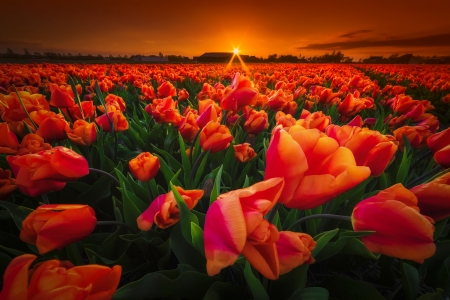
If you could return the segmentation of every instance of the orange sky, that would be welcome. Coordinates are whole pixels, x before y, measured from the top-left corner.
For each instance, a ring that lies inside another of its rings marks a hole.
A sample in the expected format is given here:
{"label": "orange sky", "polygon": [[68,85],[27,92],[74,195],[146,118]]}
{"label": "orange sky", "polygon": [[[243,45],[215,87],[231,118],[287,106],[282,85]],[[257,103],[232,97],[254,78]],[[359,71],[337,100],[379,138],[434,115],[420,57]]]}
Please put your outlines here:
{"label": "orange sky", "polygon": [[390,55],[394,53],[413,53],[417,55],[450,55],[450,0],[344,0],[292,1],[278,0],[267,6],[268,1],[204,1],[104,0],[98,1],[36,0],[0,0],[3,15],[0,19],[0,52],[4,53],[8,47],[21,54],[25,47],[31,52],[52,52],[112,55],[151,54],[172,54],[190,57],[213,51],[232,51],[233,47],[240,45],[241,53],[265,57],[273,53],[310,56],[319,55],[339,49],[346,55],[357,59],[371,55]]}

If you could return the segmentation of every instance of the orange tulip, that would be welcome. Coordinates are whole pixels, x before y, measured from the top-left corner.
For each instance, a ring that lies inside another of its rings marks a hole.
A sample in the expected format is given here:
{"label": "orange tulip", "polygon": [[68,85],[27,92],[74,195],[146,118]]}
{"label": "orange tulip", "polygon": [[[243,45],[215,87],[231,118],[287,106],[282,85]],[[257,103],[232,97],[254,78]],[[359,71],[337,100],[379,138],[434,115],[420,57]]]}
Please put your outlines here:
{"label": "orange tulip", "polygon": [[[3,121],[8,122],[21,121],[27,117],[26,112],[24,111],[17,95],[15,92],[12,92],[8,95],[4,95],[0,92],[0,111],[3,112],[1,117]],[[26,109],[29,113],[33,111],[44,110],[49,110],[50,108],[48,103],[44,96],[40,94],[31,94],[25,91],[19,91],[18,93]]]}
{"label": "orange tulip", "polygon": [[315,128],[323,132],[327,126],[331,123],[331,117],[326,115],[321,111],[318,111],[308,115],[305,119],[305,121],[308,125],[308,128]]}
{"label": "orange tulip", "polygon": [[178,125],[178,129],[183,139],[188,142],[192,142],[195,137],[197,133],[200,129],[196,121],[197,117],[192,111],[189,111],[186,115],[182,117],[180,122]]}
{"label": "orange tulip", "polygon": [[16,179],[16,183],[21,191],[25,194],[34,197],[52,191],[56,191],[61,189],[65,186],[65,182],[72,181],[89,174],[88,163],[84,157],[69,149],[59,146],[50,150],[46,150],[33,154],[29,154],[21,156],[7,156],[6,159],[15,175]]}
{"label": "orange tulip", "polygon": [[[80,102],[84,117],[84,120],[92,120],[95,118],[96,112],[96,107],[93,103],[93,101],[84,101]],[[73,119],[78,120],[83,119],[78,104],[76,104],[73,106],[68,108],[70,115]]]}
{"label": "orange tulip", "polygon": [[28,134],[26,135],[25,135],[21,142],[16,154],[20,156],[23,155],[29,154],[33,154],[44,150],[49,150],[53,147],[49,144],[44,142],[44,139],[40,136],[36,134]]}
{"label": "orange tulip", "polygon": [[[142,214],[137,219],[138,228],[144,231],[149,231],[154,223],[160,228],[165,229],[177,223],[180,219],[179,209],[176,202],[175,197],[171,190],[169,193],[158,196]],[[204,193],[203,190],[185,190],[180,187],[175,186],[176,190],[178,191],[188,207],[192,210],[197,205],[198,201],[202,198]]]}
{"label": "orange tulip", "polygon": [[129,161],[128,165],[130,170],[134,177],[143,182],[146,182],[154,178],[159,170],[160,166],[159,158],[155,156],[148,152],[142,152],[141,154]]}
{"label": "orange tulip", "polygon": [[233,144],[234,150],[234,154],[236,159],[240,162],[246,162],[251,160],[256,157],[256,154],[253,148],[251,148],[249,143],[242,143],[244,144],[234,145]]}
{"label": "orange tulip", "polygon": [[357,114],[358,113],[363,109],[368,108],[372,108],[374,104],[373,99],[368,97],[366,98],[359,98],[354,95],[349,93],[346,97],[338,107],[338,111],[344,119],[351,117]]}
{"label": "orange tulip", "polygon": [[166,81],[167,82],[163,82],[157,89],[157,95],[159,98],[163,98],[176,96],[176,90],[175,88],[170,82]]}
{"label": "orange tulip", "polygon": [[0,299],[5,300],[32,299],[59,299],[72,300],[81,299],[90,300],[111,299],[119,284],[122,270],[122,266],[118,265],[111,268],[104,266],[94,264],[81,266],[74,266],[69,261],[49,260],[36,264],[31,270],[27,270],[37,257],[31,254],[24,254],[13,259],[8,266],[4,274],[3,288],[0,294]]}
{"label": "orange tulip", "polygon": [[96,127],[95,123],[89,123],[85,121],[80,119],[81,120],[76,120],[73,125],[73,129],[71,132],[67,132],[67,137],[76,144],[80,146],[89,146],[95,142],[96,141],[97,133]]}
{"label": "orange tulip", "polygon": [[222,125],[218,122],[209,122],[202,130],[200,133],[200,144],[202,148],[206,151],[210,150],[211,153],[215,153],[222,150],[226,149],[229,145],[233,138],[227,126]]}
{"label": "orange tulip", "polygon": [[246,121],[245,121],[244,125],[244,129],[247,133],[255,135],[260,133],[267,129],[269,125],[267,113],[264,110],[258,111],[251,109],[245,116]]}
{"label": "orange tulip", "polygon": [[325,132],[328,136],[334,139],[338,142],[339,146],[345,146],[345,145],[352,137],[352,136],[356,134],[362,130],[360,127],[347,125],[340,126],[338,125],[331,124],[326,128]]}
{"label": "orange tulip", "polygon": [[221,100],[220,105],[222,109],[227,110],[237,111],[248,105],[252,105],[258,94],[258,90],[253,87],[253,83],[245,76],[237,72],[234,76],[230,89],[226,90]]}
{"label": "orange tulip", "polygon": [[311,252],[315,249],[316,243],[310,235],[304,233],[285,231],[280,231],[279,234],[279,238],[276,244],[278,254],[280,269],[280,275],[287,273],[298,266],[305,264],[311,264],[315,262]]}
{"label": "orange tulip", "polygon": [[17,138],[15,134],[10,129],[7,123],[6,122],[2,123],[0,121],[0,154],[12,154],[16,153],[18,146],[19,148],[19,143]]}
{"label": "orange tulip", "polygon": [[355,158],[356,164],[359,166],[366,166],[370,168],[372,176],[380,176],[392,159],[397,150],[398,146],[379,132],[365,128],[364,127],[361,131],[355,134],[345,143],[345,147],[351,150]]}
{"label": "orange tulip", "polygon": [[20,238],[25,242],[35,245],[38,249],[40,254],[44,254],[56,249],[61,249],[66,245],[80,240],[91,234],[95,228],[97,220],[93,209],[87,205],[65,204],[51,204],[47,205],[41,205],[27,216],[22,223],[22,229],[20,233]]}
{"label": "orange tulip", "polygon": [[186,89],[182,88],[184,89],[182,89],[178,92],[178,96],[177,100],[180,101],[188,100],[189,98],[189,94],[186,90]]}
{"label": "orange tulip", "polygon": [[266,154],[266,162],[265,179],[277,177],[283,177],[286,183],[279,202],[291,208],[308,209],[321,205],[338,195],[350,189],[370,176],[370,168],[362,166],[357,166],[352,152],[348,148],[339,147],[338,143],[332,138],[325,136],[316,129],[292,130],[288,132],[279,128],[275,128],[272,139]]}
{"label": "orange tulip", "polygon": [[404,126],[395,130],[393,133],[394,136],[399,143],[399,149],[403,151],[404,147],[404,143],[403,136],[407,138],[412,148],[420,148],[425,146],[428,138],[431,134],[428,128],[423,126]]}
{"label": "orange tulip", "polygon": [[11,170],[4,170],[0,167],[0,200],[3,200],[9,197],[13,191],[18,187],[15,183],[15,179],[11,177]]}
{"label": "orange tulip", "polygon": [[208,275],[212,276],[218,274],[221,269],[234,264],[241,252],[252,266],[268,279],[277,279],[280,273],[280,269],[276,245],[279,235],[277,228],[268,222],[264,217],[272,208],[280,197],[285,181],[281,178],[273,178],[255,184],[247,188],[236,190],[220,195],[217,199],[209,208],[206,214],[204,230],[204,237],[205,253],[207,261],[206,267]]}
{"label": "orange tulip", "polygon": [[54,113],[54,112],[44,110],[34,111],[30,113],[30,116],[33,120],[39,127],[35,133],[42,137],[46,140],[50,142],[56,140],[62,140],[66,138],[66,133],[70,128],[67,121],[65,120],[63,115]]}
{"label": "orange tulip", "polygon": [[116,112],[109,112],[98,117],[95,120],[98,126],[102,127],[104,132],[111,132],[112,130],[110,122],[112,122],[115,131],[118,132],[124,131],[128,129],[129,125],[126,117],[119,111],[114,111]]}
{"label": "orange tulip", "polygon": [[427,143],[429,148],[434,154],[434,158],[437,163],[442,166],[446,168],[450,168],[450,128],[448,128],[440,132],[432,135],[427,139]]}
{"label": "orange tulip", "polygon": [[210,122],[210,121],[215,122],[217,122],[219,118],[219,117],[215,108],[214,109],[214,105],[210,104],[206,109],[199,113],[201,114],[197,117],[196,122],[199,128],[202,128],[206,126],[206,124]]}
{"label": "orange tulip", "polygon": [[162,99],[155,99],[152,104],[147,105],[145,109],[147,113],[153,116],[156,122],[160,124],[165,123],[170,123],[176,125],[180,122],[181,116],[177,108],[177,101],[174,101],[170,95],[169,97]]}
{"label": "orange tulip", "polygon": [[435,179],[430,182],[419,185],[412,188],[410,190],[418,199],[418,206],[422,214],[430,217],[436,222],[450,216],[450,172]]}
{"label": "orange tulip", "polygon": [[55,84],[51,84],[50,87],[51,96],[49,104],[52,106],[59,108],[67,108],[71,107],[75,105],[74,96],[73,92],[70,86],[63,86],[63,85],[59,87]]}
{"label": "orange tulip", "polygon": [[408,259],[420,263],[434,254],[436,249],[433,239],[434,226],[428,217],[421,215],[417,206],[418,202],[414,194],[410,191],[406,189],[401,184],[397,184],[387,189],[380,192],[376,195],[362,201],[355,206],[352,215],[352,223],[355,231],[375,231],[375,233],[360,238],[369,251],[386,255],[402,259]]}

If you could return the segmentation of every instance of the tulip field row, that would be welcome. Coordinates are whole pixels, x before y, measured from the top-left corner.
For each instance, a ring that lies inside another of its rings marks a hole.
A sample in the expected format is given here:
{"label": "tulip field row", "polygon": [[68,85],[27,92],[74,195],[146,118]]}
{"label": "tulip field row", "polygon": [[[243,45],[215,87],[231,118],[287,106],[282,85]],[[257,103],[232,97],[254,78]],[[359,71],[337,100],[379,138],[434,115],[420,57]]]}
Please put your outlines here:
{"label": "tulip field row", "polygon": [[0,66],[0,270],[2,280],[0,299],[347,299],[444,299],[450,295],[450,75],[450,66],[409,65],[229,64],[133,64],[89,65],[44,63],[25,65],[5,64]]}

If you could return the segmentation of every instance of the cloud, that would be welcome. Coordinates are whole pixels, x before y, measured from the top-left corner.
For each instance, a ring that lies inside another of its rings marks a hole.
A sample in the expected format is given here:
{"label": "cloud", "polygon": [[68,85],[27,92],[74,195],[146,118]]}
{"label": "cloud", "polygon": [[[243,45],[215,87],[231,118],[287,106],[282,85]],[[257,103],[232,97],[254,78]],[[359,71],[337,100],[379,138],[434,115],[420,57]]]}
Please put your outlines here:
{"label": "cloud", "polygon": [[443,34],[426,36],[415,38],[404,39],[400,39],[390,38],[392,39],[379,40],[363,39],[347,41],[327,43],[308,44],[307,46],[297,47],[294,49],[301,50],[305,49],[310,50],[346,50],[360,48],[389,47],[409,48],[416,47],[450,47],[450,33],[446,33],[448,34]]}
{"label": "cloud", "polygon": [[356,38],[356,37],[361,35],[365,33],[369,33],[374,31],[372,30],[360,30],[356,31],[352,31],[341,35],[338,37],[347,38]]}
{"label": "cloud", "polygon": [[13,40],[0,40],[0,46],[11,47],[35,47],[43,45],[40,43],[33,43],[21,41]]}

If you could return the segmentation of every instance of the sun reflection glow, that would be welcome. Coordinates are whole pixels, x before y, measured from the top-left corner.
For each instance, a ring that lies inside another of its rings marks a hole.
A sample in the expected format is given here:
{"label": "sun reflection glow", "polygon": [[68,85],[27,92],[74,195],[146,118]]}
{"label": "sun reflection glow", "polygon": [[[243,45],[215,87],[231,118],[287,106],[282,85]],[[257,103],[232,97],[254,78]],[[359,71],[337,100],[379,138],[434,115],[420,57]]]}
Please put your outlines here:
{"label": "sun reflection glow", "polygon": [[234,48],[233,51],[234,54],[237,55],[239,54],[239,48]]}

